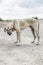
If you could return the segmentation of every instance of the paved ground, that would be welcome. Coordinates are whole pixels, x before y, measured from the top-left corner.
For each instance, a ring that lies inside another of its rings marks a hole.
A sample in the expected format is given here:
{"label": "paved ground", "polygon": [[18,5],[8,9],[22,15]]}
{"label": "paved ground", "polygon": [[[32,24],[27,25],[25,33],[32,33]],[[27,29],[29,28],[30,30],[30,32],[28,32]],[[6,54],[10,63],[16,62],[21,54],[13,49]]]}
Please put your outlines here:
{"label": "paved ground", "polygon": [[[16,41],[16,33],[15,32],[11,35],[13,36],[9,36],[5,33],[4,32],[2,27],[0,27],[0,65],[43,65],[43,23],[41,19],[40,22],[40,45],[37,46],[37,45],[29,43],[31,42],[33,38],[32,39],[32,34],[30,30],[29,28],[29,30],[27,29],[21,32],[22,37],[21,35],[22,43],[21,41],[20,46],[15,46],[17,45],[13,42]],[[0,24],[1,26],[1,22]],[[15,33],[15,34],[14,35],[14,33]]]}

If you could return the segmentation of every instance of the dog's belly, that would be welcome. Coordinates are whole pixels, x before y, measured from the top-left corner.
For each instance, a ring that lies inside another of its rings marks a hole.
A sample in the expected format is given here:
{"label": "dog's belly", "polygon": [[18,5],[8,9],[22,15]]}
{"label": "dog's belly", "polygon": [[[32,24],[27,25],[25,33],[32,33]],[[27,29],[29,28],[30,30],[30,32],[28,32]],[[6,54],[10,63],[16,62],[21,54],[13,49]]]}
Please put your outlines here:
{"label": "dog's belly", "polygon": [[23,30],[28,27],[30,26],[28,25],[31,25],[26,22],[21,22],[20,25],[20,29]]}

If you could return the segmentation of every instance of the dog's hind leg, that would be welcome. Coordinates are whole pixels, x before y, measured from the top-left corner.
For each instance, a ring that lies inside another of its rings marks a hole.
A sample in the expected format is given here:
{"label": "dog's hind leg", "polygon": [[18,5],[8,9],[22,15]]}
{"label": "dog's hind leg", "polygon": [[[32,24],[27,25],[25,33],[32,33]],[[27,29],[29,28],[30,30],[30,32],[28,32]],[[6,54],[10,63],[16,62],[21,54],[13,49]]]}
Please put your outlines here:
{"label": "dog's hind leg", "polygon": [[39,43],[39,39],[40,39],[39,35],[39,31],[37,30],[35,30],[37,39],[36,38],[37,42],[35,42],[38,46]]}
{"label": "dog's hind leg", "polygon": [[39,37],[40,39],[39,34],[39,21],[36,26],[34,28],[36,34],[36,38],[35,42],[38,46],[39,42]]}
{"label": "dog's hind leg", "polygon": [[34,39],[32,42],[33,44],[35,41],[36,37],[34,29],[31,25],[30,28],[32,32]]}

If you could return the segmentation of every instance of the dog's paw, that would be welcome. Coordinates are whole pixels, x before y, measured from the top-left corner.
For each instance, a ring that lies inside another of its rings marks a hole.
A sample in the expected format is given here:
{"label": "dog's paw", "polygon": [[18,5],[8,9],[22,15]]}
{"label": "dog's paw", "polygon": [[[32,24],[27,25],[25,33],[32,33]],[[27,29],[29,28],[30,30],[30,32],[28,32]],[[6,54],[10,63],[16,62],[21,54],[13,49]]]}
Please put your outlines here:
{"label": "dog's paw", "polygon": [[19,43],[17,41],[13,43]]}
{"label": "dog's paw", "polygon": [[30,42],[32,43],[36,42],[34,41]]}
{"label": "dog's paw", "polygon": [[34,43],[37,45],[39,45],[39,42]]}
{"label": "dog's paw", "polygon": [[20,43],[16,41],[17,42],[14,42],[16,46],[20,46]]}

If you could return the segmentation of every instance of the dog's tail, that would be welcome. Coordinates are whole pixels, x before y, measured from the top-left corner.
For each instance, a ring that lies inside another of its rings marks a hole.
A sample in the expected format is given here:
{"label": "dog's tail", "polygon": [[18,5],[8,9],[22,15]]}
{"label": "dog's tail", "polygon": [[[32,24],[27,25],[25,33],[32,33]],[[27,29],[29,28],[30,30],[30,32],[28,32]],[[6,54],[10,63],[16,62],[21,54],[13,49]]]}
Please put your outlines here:
{"label": "dog's tail", "polygon": [[31,17],[33,18],[37,20],[38,20],[38,17]]}

